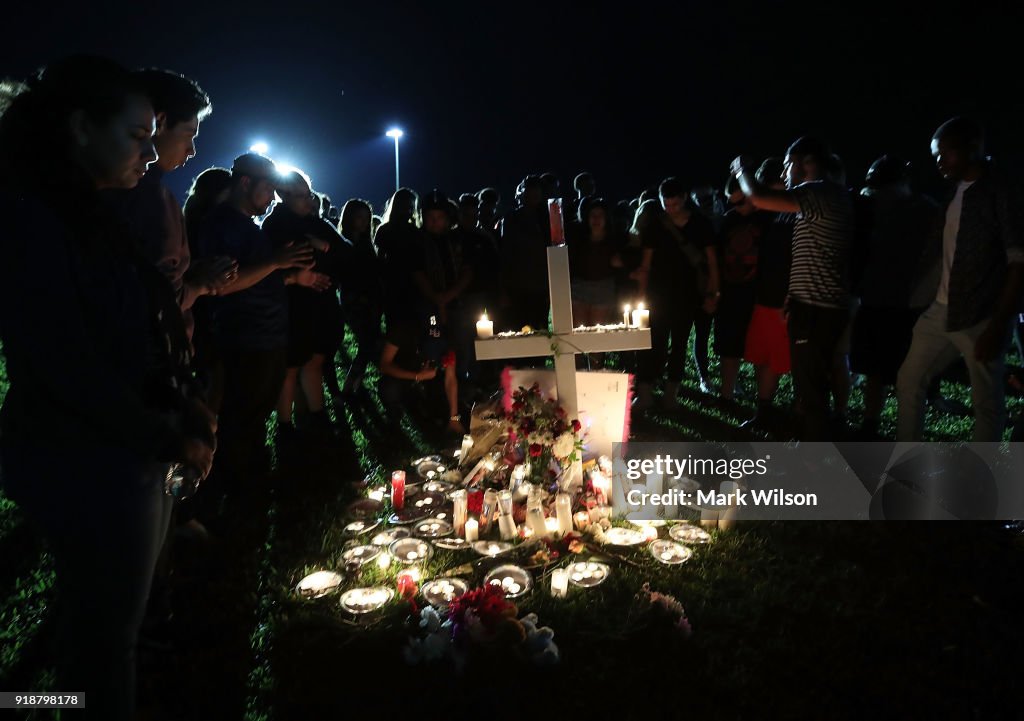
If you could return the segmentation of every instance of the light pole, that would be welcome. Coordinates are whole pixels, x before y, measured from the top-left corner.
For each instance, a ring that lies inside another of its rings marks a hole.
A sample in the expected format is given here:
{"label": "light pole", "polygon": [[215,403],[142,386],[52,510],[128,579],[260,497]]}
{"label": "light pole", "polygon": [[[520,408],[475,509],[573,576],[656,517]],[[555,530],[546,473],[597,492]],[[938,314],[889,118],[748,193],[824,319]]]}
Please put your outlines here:
{"label": "light pole", "polygon": [[403,135],[403,130],[396,128],[392,128],[386,132],[386,136],[394,139],[395,153],[395,185],[396,191],[400,188],[399,175],[399,140]]}

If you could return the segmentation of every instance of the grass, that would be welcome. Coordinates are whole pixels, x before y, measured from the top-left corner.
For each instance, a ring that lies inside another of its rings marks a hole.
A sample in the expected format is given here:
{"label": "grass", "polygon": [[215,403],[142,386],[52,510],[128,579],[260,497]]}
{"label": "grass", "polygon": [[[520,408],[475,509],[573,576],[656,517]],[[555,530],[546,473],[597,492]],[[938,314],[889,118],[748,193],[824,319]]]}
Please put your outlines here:
{"label": "grass", "polygon": [[[330,409],[342,429],[335,444],[317,449],[318,459],[281,466],[274,488],[255,492],[240,512],[233,533],[210,549],[181,551],[175,590],[179,650],[172,658],[142,665],[143,705],[173,709],[175,718],[326,719],[364,713],[434,717],[433,710],[486,709],[488,718],[552,717],[565,711],[622,710],[619,716],[737,718],[1006,717],[1014,697],[1017,650],[1024,639],[1018,615],[1024,596],[1024,548],[1019,538],[991,524],[751,523],[720,534],[683,567],[663,567],[642,550],[614,560],[610,580],[593,590],[573,589],[563,602],[549,598],[544,581],[519,606],[553,628],[564,660],[555,670],[542,671],[497,658],[469,668],[461,678],[448,666],[404,667],[407,607],[397,602],[370,622],[355,623],[339,610],[336,596],[304,602],[291,589],[310,570],[338,566],[346,506],[361,493],[362,480],[383,481],[388,470],[449,444],[441,430],[406,417],[401,438],[386,430],[373,370],[361,404]],[[11,503],[0,501],[0,689],[52,683],[45,649],[54,582],[47,555]],[[633,421],[637,439],[720,440],[751,407],[709,404],[688,378],[681,395],[682,410]],[[628,622],[632,600],[644,582],[681,600],[695,629],[693,639],[682,645],[651,637]],[[965,438],[971,418],[932,418],[932,439]],[[383,571],[372,565],[346,584],[394,584],[397,566]],[[477,558],[437,552],[425,578]],[[943,386],[948,398],[969,401],[966,387],[952,381]],[[857,421],[862,402],[858,388],[851,395],[851,418]],[[889,402],[882,429],[892,429],[895,406]],[[750,368],[744,368],[740,381],[753,388]],[[349,336],[342,359],[356,350]],[[1011,413],[1020,413],[1020,400],[1011,400]],[[484,563],[469,574],[479,580]],[[785,382],[779,397],[792,396]]]}

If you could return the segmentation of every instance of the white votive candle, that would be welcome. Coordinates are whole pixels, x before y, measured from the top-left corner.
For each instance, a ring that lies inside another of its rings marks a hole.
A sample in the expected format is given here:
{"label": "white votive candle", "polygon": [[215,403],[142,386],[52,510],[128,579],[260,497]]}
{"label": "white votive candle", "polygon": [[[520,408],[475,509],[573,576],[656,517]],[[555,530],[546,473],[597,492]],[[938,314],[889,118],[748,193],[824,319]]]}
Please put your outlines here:
{"label": "white votive candle", "polygon": [[493,337],[493,321],[489,320],[485,311],[481,318],[476,324],[478,338],[484,339]]}
{"label": "white votive candle", "polygon": [[566,598],[569,580],[569,572],[565,569],[554,569],[551,575],[551,595],[555,598]]}
{"label": "white votive candle", "polygon": [[468,519],[465,524],[465,537],[467,542],[474,542],[478,540],[479,531],[478,533],[479,525],[477,519]]}

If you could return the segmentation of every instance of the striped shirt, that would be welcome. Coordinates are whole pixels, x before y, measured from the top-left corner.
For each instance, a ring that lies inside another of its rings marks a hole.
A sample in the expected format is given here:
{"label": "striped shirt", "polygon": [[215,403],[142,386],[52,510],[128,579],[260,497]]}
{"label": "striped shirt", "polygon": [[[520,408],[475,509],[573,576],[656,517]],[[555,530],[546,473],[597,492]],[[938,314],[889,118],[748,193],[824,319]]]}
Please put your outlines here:
{"label": "striped shirt", "polygon": [[789,295],[807,304],[836,308],[846,308],[849,302],[849,269],[854,230],[854,212],[852,200],[848,191],[840,185],[824,180],[803,183],[791,191],[800,206],[793,232],[792,261],[790,272]]}

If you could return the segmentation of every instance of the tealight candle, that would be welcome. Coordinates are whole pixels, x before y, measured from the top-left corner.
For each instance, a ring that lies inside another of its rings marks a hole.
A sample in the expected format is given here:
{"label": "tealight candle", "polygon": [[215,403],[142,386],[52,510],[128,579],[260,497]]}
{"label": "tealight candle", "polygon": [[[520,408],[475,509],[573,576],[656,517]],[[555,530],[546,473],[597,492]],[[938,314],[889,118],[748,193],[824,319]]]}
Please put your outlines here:
{"label": "tealight candle", "polygon": [[476,323],[476,327],[478,338],[484,339],[493,337],[493,321],[488,318],[486,312],[484,312],[480,320]]}
{"label": "tealight candle", "polygon": [[551,595],[555,598],[566,598],[569,580],[569,572],[565,569],[554,569],[551,575]]}
{"label": "tealight candle", "polygon": [[478,540],[478,529],[479,525],[477,519],[468,519],[465,523],[465,537],[467,542],[474,542]]}
{"label": "tealight candle", "polygon": [[386,552],[382,552],[378,557],[377,561],[377,565],[381,570],[385,570],[390,567],[392,560],[390,553]]}
{"label": "tealight candle", "polygon": [[644,534],[645,540],[650,541],[656,540],[658,537],[658,532],[657,527],[650,525],[646,525],[641,528]]}
{"label": "tealight candle", "polygon": [[591,521],[589,513],[585,511],[580,511],[573,516],[574,524],[577,530],[584,530],[590,525]]}
{"label": "tealight candle", "polygon": [[378,502],[382,501],[385,493],[384,488],[376,488],[367,495],[370,499]]}
{"label": "tealight candle", "polygon": [[405,493],[406,475],[404,470],[397,470],[392,473],[392,505],[396,510],[400,510],[404,507]]}
{"label": "tealight candle", "polygon": [[641,329],[650,328],[650,311],[645,308],[643,303],[639,303],[637,309],[632,311],[632,325],[637,328]]}

